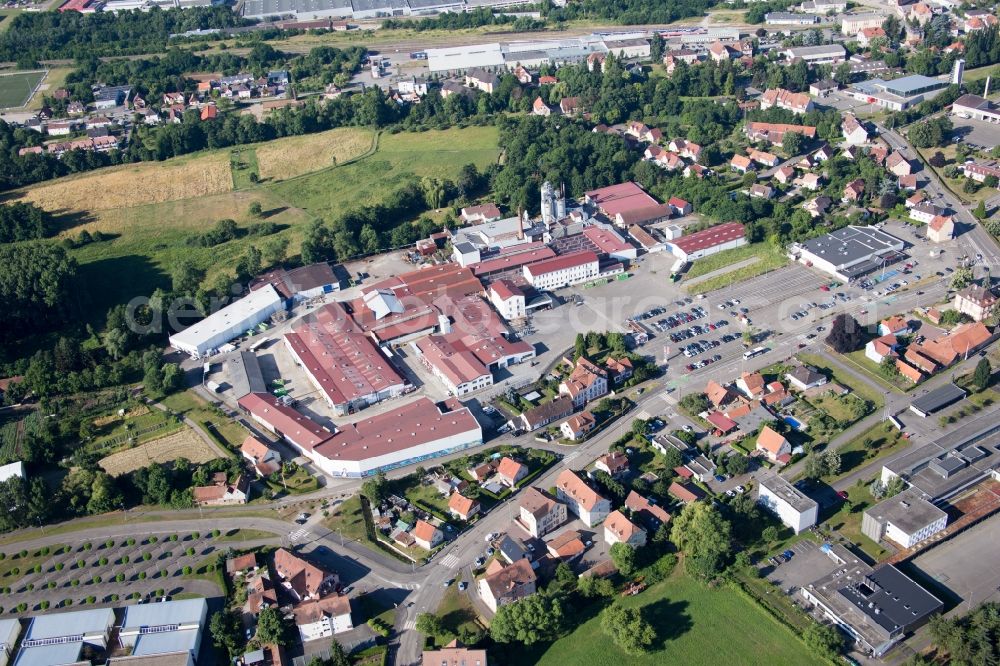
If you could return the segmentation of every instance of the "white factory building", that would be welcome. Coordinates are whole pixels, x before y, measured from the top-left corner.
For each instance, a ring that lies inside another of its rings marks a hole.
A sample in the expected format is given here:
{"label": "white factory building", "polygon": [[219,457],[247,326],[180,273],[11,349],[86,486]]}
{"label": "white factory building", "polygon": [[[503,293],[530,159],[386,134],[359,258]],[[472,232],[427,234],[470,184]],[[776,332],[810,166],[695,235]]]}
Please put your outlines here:
{"label": "white factory building", "polygon": [[933,504],[918,489],[912,488],[895,496],[882,501],[863,512],[862,533],[878,543],[885,538],[905,548],[909,548],[945,529],[948,521],[947,513]]}
{"label": "white factory building", "polygon": [[587,250],[564,255],[534,263],[523,267],[523,273],[526,280],[534,287],[539,290],[550,290],[564,287],[596,279],[600,273],[598,258],[594,252]]}
{"label": "white factory building", "polygon": [[560,65],[581,62],[593,53],[612,54],[630,60],[650,58],[650,45],[646,32],[636,31],[611,35],[592,35],[556,40],[536,40],[517,42],[491,43],[426,49],[429,72],[463,72],[473,68],[484,68],[497,70],[514,69],[519,65],[533,69],[547,64]]}
{"label": "white factory building", "polygon": [[266,321],[283,307],[283,300],[273,286],[269,284],[213,313],[184,330],[169,337],[169,343],[176,349],[197,358],[211,354],[220,347],[247,331]]}
{"label": "white factory building", "polygon": [[817,523],[818,517],[818,503],[805,495],[782,477],[777,474],[760,480],[757,502],[777,516],[785,525],[789,527],[797,534]]}
{"label": "white factory building", "polygon": [[160,655],[173,655],[186,652],[188,664],[193,664],[201,647],[202,631],[207,619],[208,605],[204,598],[127,606],[119,635],[119,642],[122,647],[131,648],[131,656],[150,660]]}

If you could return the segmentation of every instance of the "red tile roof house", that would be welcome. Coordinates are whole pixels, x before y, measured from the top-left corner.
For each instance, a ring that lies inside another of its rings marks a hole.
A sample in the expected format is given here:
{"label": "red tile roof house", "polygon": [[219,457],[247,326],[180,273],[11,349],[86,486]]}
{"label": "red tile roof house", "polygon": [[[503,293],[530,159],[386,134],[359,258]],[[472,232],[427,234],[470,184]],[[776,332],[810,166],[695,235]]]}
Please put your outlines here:
{"label": "red tile roof house", "polygon": [[608,474],[614,477],[628,473],[629,469],[629,461],[628,456],[623,453],[617,451],[613,451],[598,457],[595,463],[595,468]]}
{"label": "red tile roof house", "polygon": [[906,335],[910,333],[910,329],[909,324],[905,318],[897,315],[888,317],[880,322],[878,328],[878,332],[880,336],[891,335]]}
{"label": "red tile roof house", "polygon": [[522,559],[480,579],[478,585],[481,598],[485,604],[491,611],[495,612],[499,606],[505,605],[534,594],[536,590],[536,575],[528,559]]}
{"label": "red tile roof house", "polygon": [[667,492],[680,501],[686,504],[696,501],[704,497],[704,493],[695,485],[688,483],[681,483],[673,482]]}
{"label": "red tile roof house", "polygon": [[604,520],[611,510],[611,503],[591,488],[573,471],[566,469],[561,472],[556,481],[556,492],[559,500],[566,503],[568,510],[579,517],[588,527],[593,527]]}
{"label": "red tile roof house", "polygon": [[410,533],[414,540],[416,545],[426,550],[431,550],[443,541],[444,537],[443,533],[438,529],[429,523],[423,520],[418,520],[415,526]]}
{"label": "red tile roof house", "polygon": [[604,522],[604,540],[609,546],[618,543],[625,543],[634,547],[640,547],[645,545],[647,536],[645,530],[632,522],[622,513],[617,510],[610,513]]}
{"label": "red tile roof house", "polygon": [[633,366],[632,362],[629,358],[624,356],[619,359],[609,356],[605,362],[605,366],[612,375],[613,383],[617,385],[631,378],[633,374]]}
{"label": "red tile roof house", "polygon": [[843,198],[846,201],[858,201],[864,196],[865,184],[864,180],[858,178],[846,185],[844,189]]}
{"label": "red tile roof house", "polygon": [[869,341],[865,347],[865,356],[874,363],[879,364],[883,361],[886,356],[897,356],[895,349],[898,345],[898,341],[894,335],[890,334]]}
{"label": "red tile roof house", "polygon": [[274,567],[284,589],[299,602],[318,599],[338,585],[339,579],[336,573],[326,571],[283,548],[279,548],[274,555]]}
{"label": "red tile roof house", "polygon": [[468,469],[467,472],[472,479],[476,481],[483,481],[490,476],[496,471],[498,464],[495,460],[491,460],[475,466]]}
{"label": "red tile roof house", "polygon": [[224,472],[222,478],[212,485],[193,488],[193,499],[196,505],[209,506],[244,504],[248,501],[249,487],[249,479],[241,473],[232,484],[227,483]]}
{"label": "red tile roof house", "polygon": [[674,213],[679,216],[690,215],[693,211],[693,207],[689,202],[677,197],[672,197],[668,200],[668,204]]}
{"label": "red tile roof house", "polygon": [[255,572],[258,568],[256,554],[251,552],[233,557],[226,560],[226,570],[229,575],[234,576],[239,576],[249,572]]}
{"label": "red tile roof house", "polygon": [[540,538],[566,522],[567,518],[567,506],[543,491],[533,487],[529,487],[522,492],[519,508],[519,515],[516,521],[533,537]]}
{"label": "red tile roof house", "polygon": [[768,426],[764,426],[759,433],[756,444],[756,450],[764,453],[770,461],[775,462],[782,456],[791,453],[791,446],[785,437]]}
{"label": "red tile roof house", "polygon": [[591,431],[592,431],[596,424],[596,419],[589,411],[585,411],[573,416],[572,416],[560,425],[560,430],[565,438],[575,441],[581,438]]}
{"label": "red tile roof house", "polygon": [[897,358],[895,362],[899,374],[915,385],[924,379],[923,373],[918,369],[910,365],[901,359]]}
{"label": "red tile roof house", "polygon": [[741,173],[745,173],[754,168],[753,161],[748,157],[741,155],[734,155],[731,160],[730,165],[732,169]]}
{"label": "red tile roof house", "polygon": [[558,535],[546,544],[547,549],[551,557],[563,560],[570,560],[581,555],[585,552],[586,548],[579,531],[569,530]]}
{"label": "red tile roof house", "polygon": [[448,508],[451,515],[463,521],[467,521],[480,512],[481,508],[480,503],[476,500],[463,496],[460,492],[455,492],[449,497]]}
{"label": "red tile roof house", "polygon": [[649,527],[654,529],[670,521],[671,517],[669,513],[662,508],[651,502],[648,498],[644,497],[633,490],[629,494],[626,499],[625,505],[631,512],[633,517],[645,523]]}
{"label": "red tile roof house", "polygon": [[500,462],[497,470],[497,474],[501,482],[511,488],[515,487],[518,482],[528,475],[529,469],[527,466],[508,457],[504,457]]}
{"label": "red tile roof house", "polygon": [[354,628],[351,616],[351,607],[349,598],[345,596],[332,595],[321,599],[310,601],[300,604],[293,609],[294,620],[299,632],[300,639],[303,643],[325,638],[329,639],[333,635],[349,631]]}
{"label": "red tile roof house", "polygon": [[576,407],[580,407],[608,393],[607,372],[582,356],[570,375],[559,385],[559,394],[568,396]]}
{"label": "red tile roof house", "polygon": [[765,394],[765,381],[762,375],[758,372],[750,373],[744,372],[736,381],[736,387],[746,396],[751,399],[759,399]]}
{"label": "red tile roof house", "polygon": [[709,380],[706,386],[705,393],[710,402],[716,407],[720,407],[732,401],[736,397],[728,387],[723,386],[714,380]]}
{"label": "red tile roof house", "polygon": [[243,456],[250,464],[260,477],[265,477],[281,469],[281,459],[280,454],[253,436],[248,436],[244,441],[240,449]]}

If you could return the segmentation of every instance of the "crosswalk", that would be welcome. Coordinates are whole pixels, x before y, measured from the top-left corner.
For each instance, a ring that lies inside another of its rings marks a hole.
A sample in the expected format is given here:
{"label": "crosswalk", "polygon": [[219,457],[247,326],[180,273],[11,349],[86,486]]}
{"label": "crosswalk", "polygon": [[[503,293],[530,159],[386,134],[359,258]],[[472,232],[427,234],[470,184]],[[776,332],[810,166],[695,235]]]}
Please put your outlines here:
{"label": "crosswalk", "polygon": [[289,533],[289,541],[298,541],[303,540],[311,536],[311,534],[308,529],[302,528]]}
{"label": "crosswalk", "polygon": [[415,619],[411,619],[413,620],[408,620],[404,625],[403,629],[405,630],[403,631],[408,631],[415,630],[416,626],[415,627],[416,623]]}
{"label": "crosswalk", "polygon": [[458,564],[460,557],[453,552],[451,552],[444,556],[444,557],[441,561],[442,566],[450,568],[455,566]]}

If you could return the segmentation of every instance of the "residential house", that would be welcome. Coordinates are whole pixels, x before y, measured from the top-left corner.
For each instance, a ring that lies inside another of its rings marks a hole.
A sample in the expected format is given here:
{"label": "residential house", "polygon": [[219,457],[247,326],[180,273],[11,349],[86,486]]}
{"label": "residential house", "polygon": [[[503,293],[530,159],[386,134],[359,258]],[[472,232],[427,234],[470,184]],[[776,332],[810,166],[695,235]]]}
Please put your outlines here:
{"label": "residential house", "polygon": [[604,542],[610,546],[619,543],[624,543],[634,547],[640,547],[645,545],[647,536],[645,530],[631,521],[620,511],[616,510],[610,513],[604,521]]}
{"label": "residential house", "polygon": [[338,585],[339,579],[336,573],[329,572],[307,561],[283,548],[279,548],[274,554],[274,568],[281,582],[282,586],[296,601],[300,602],[319,599]]}
{"label": "residential house", "polygon": [[703,498],[705,495],[703,491],[693,484],[687,482],[683,483],[673,482],[668,489],[668,494],[685,504],[688,504]]}
{"label": "residential house", "polygon": [[606,55],[601,52],[593,52],[587,58],[587,67],[589,72],[593,72],[597,70],[603,73],[606,65]]}
{"label": "residential house", "polygon": [[560,110],[563,115],[574,116],[578,114],[581,110],[580,97],[567,97],[560,100]]}
{"label": "residential house", "polygon": [[749,157],[755,162],[767,167],[771,168],[775,167],[781,163],[781,160],[776,155],[751,148],[747,151]]}
{"label": "residential house", "polygon": [[918,369],[928,375],[934,374],[939,368],[938,364],[932,359],[922,354],[916,345],[909,345],[904,354],[904,358],[908,364]]}
{"label": "residential house", "polygon": [[732,401],[736,397],[728,386],[724,386],[713,380],[709,380],[706,386],[705,393],[712,405],[717,408],[722,406]]}
{"label": "residential house", "polygon": [[918,182],[916,174],[908,174],[910,175],[905,175],[898,178],[897,183],[900,189],[906,191],[915,191],[917,187]]}
{"label": "residential house", "polygon": [[449,514],[460,520],[467,521],[480,512],[481,508],[480,504],[477,500],[466,497],[458,492],[454,492],[449,497],[448,506]]}
{"label": "residential house", "polygon": [[868,132],[855,115],[848,113],[844,115],[841,127],[843,136],[847,144],[852,145],[862,145],[868,142]]}
{"label": "residential house", "polygon": [[532,431],[544,427],[553,422],[569,417],[574,412],[574,401],[568,397],[559,397],[522,413],[520,417],[520,426],[527,431]]}
{"label": "residential house", "polygon": [[922,203],[926,200],[926,195],[921,191],[916,192],[905,200],[904,204],[907,209],[911,209]]}
{"label": "residential house", "polygon": [[496,548],[500,555],[507,563],[512,564],[520,560],[525,559],[529,561],[533,560],[533,554],[526,545],[522,538],[509,534],[505,534],[498,544]]}
{"label": "residential house", "polygon": [[595,468],[608,474],[613,477],[620,476],[629,473],[629,459],[626,454],[616,451],[612,451],[597,458],[595,462]]}
{"label": "residential house", "polygon": [[580,413],[572,416],[560,425],[560,430],[565,438],[575,441],[585,436],[596,426],[596,420],[592,413],[588,411],[584,411]]}
{"label": "residential house", "polygon": [[522,66],[518,65],[513,72],[514,77],[523,85],[530,85],[533,81],[533,76],[530,71],[529,71]]}
{"label": "residential house", "polygon": [[248,436],[241,445],[241,453],[260,477],[264,477],[281,470],[281,458],[279,453],[256,438],[252,436]]}
{"label": "residential house", "polygon": [[822,195],[803,204],[803,207],[814,219],[822,216],[832,205],[832,201],[829,196]]}
{"label": "residential house", "polygon": [[834,92],[839,89],[839,84],[835,81],[831,79],[822,79],[810,84],[809,90],[809,94],[815,97],[823,98],[828,97],[830,93]]}
{"label": "residential house", "polygon": [[843,195],[844,201],[857,202],[863,198],[865,189],[865,181],[859,178],[852,181],[845,186]]}
{"label": "residential house", "polygon": [[906,176],[912,174],[912,166],[908,160],[899,152],[894,152],[885,159],[885,167],[889,172],[898,177]]}
{"label": "residential house", "polygon": [[749,196],[753,198],[773,199],[775,195],[775,191],[773,187],[758,183],[754,183],[749,189]]}
{"label": "residential house", "polygon": [[812,110],[814,105],[811,98],[806,93],[796,93],[780,88],[766,90],[760,98],[761,109],[764,110],[775,107],[791,111],[796,114],[801,114],[806,113]]}
{"label": "residential house", "polygon": [[625,505],[631,513],[632,517],[646,524],[648,528],[655,530],[660,526],[670,521],[671,517],[669,513],[662,508],[653,503],[647,498],[632,490],[626,498]]}
{"label": "residential house", "polygon": [[803,391],[824,385],[828,382],[828,378],[809,365],[798,365],[786,373],[785,377],[791,385],[798,389]]}
{"label": "residential house", "polygon": [[736,380],[736,387],[747,397],[752,400],[763,397],[765,390],[765,381],[762,375],[758,372],[751,373],[743,372],[740,377]]}
{"label": "residential house", "polygon": [[566,522],[567,518],[567,506],[553,498],[545,492],[533,487],[528,487],[521,495],[518,520],[528,533],[535,538],[540,538]]}
{"label": "residential house", "polygon": [[981,322],[974,322],[957,326],[947,334],[933,340],[925,340],[916,345],[918,351],[924,356],[931,358],[940,366],[947,367],[959,360],[963,359],[976,352],[991,341],[993,337],[989,329]]}
{"label": "residential house", "polygon": [[416,524],[410,533],[413,538],[416,545],[425,550],[431,550],[441,543],[444,538],[443,532],[428,522],[421,520],[417,520]]}
{"label": "residential house", "polygon": [[790,166],[783,166],[776,170],[773,176],[775,180],[782,184],[787,184],[792,181],[796,171]]}
{"label": "residential house", "polygon": [[457,639],[447,644],[442,650],[423,650],[421,666],[487,666],[487,651],[483,649],[472,649],[464,647]]}
{"label": "residential house", "polygon": [[495,472],[498,465],[496,461],[492,459],[488,461],[475,466],[468,469],[467,472],[475,481],[482,482],[485,480]]}
{"label": "residential house", "polygon": [[894,315],[881,321],[878,326],[878,332],[880,336],[891,335],[907,335],[911,333],[909,322],[903,316]]}
{"label": "residential house", "polygon": [[673,214],[680,216],[690,215],[693,211],[693,207],[691,203],[678,197],[671,197],[667,202]]}
{"label": "residential house", "polygon": [[924,379],[924,375],[919,369],[912,366],[905,362],[904,360],[897,358],[895,361],[896,368],[900,375],[912,383],[917,384]]}
{"label": "residential house", "polygon": [[588,527],[593,527],[604,520],[611,510],[611,503],[591,488],[573,471],[565,469],[558,476],[556,482],[556,491],[558,500],[565,502],[569,511],[580,518]]}
{"label": "residential house", "polygon": [[501,483],[513,489],[518,482],[528,475],[530,469],[524,464],[516,461],[509,457],[504,456],[501,460],[497,470],[497,475]]}
{"label": "residential house", "polygon": [[822,178],[821,174],[807,173],[796,179],[795,178],[794,184],[807,190],[816,191],[820,189]]}
{"label": "residential house", "polygon": [[939,207],[933,204],[926,202],[922,202],[910,208],[909,216],[912,220],[928,224],[936,217],[943,214],[944,211]]}
{"label": "residential house", "polygon": [[546,547],[550,557],[565,561],[571,560],[583,554],[586,550],[586,546],[583,541],[581,533],[574,530],[567,530],[546,543]]}
{"label": "residential house", "polygon": [[560,383],[559,390],[560,395],[568,396],[576,407],[581,407],[589,402],[607,394],[608,390],[607,372],[582,356],[577,362],[572,372],[564,381]]}
{"label": "residential house", "polygon": [[214,484],[207,486],[193,487],[193,499],[195,504],[203,506],[216,506],[223,505],[244,504],[248,501],[249,485],[249,478],[239,474],[233,483],[228,483],[225,472],[220,472],[213,480]]}
{"label": "residential house", "polygon": [[693,477],[703,483],[708,483],[714,477],[716,470],[716,464],[703,455],[698,455],[688,460],[684,465],[687,469],[691,471]]}
{"label": "residential house", "polygon": [[677,138],[672,140],[668,145],[668,148],[683,157],[697,162],[701,154],[702,149],[700,145],[684,139]]}
{"label": "residential house", "polygon": [[532,110],[533,114],[536,115],[546,117],[551,114],[551,109],[545,103],[541,97],[537,97],[533,103]]}
{"label": "residential house", "polygon": [[611,376],[613,384],[619,385],[632,377],[634,369],[632,362],[628,357],[624,356],[617,359],[610,355],[605,361],[605,365]]}
{"label": "residential house", "polygon": [[881,38],[886,38],[887,34],[881,26],[865,28],[859,31],[856,36],[859,45],[863,48],[868,48],[871,44],[873,40]]}
{"label": "residential house", "polygon": [[869,341],[866,345],[865,350],[865,356],[874,363],[879,364],[888,356],[895,357],[897,356],[895,349],[898,345],[898,341],[895,336],[890,334],[879,337]]}
{"label": "residential house", "polygon": [[500,82],[499,76],[482,68],[472,68],[467,71],[465,78],[465,82],[466,86],[475,88],[487,93],[493,93]]}
{"label": "residential house", "polygon": [[816,150],[813,154],[814,159],[818,162],[826,162],[834,156],[834,151],[827,143]]}
{"label": "residential house", "polygon": [[768,426],[764,426],[758,435],[755,447],[756,450],[761,452],[772,462],[777,462],[781,461],[783,457],[790,456],[791,452],[791,445],[785,437]]}
{"label": "residential house", "polygon": [[753,161],[748,157],[736,154],[732,158],[730,164],[731,169],[745,174],[748,171],[754,169]]}
{"label": "residential house", "polygon": [[320,599],[305,602],[293,607],[292,612],[295,624],[298,630],[300,639],[303,643],[320,639],[328,639],[336,634],[352,630],[354,626],[351,614],[351,606],[349,596],[331,595]]}
{"label": "residential house", "polygon": [[482,600],[491,611],[495,612],[499,607],[529,596],[536,592],[536,575],[528,559],[520,559],[513,563],[485,576],[479,580],[479,589]]}
{"label": "residential house", "polygon": [[709,56],[714,62],[722,62],[727,60],[739,58],[742,54],[741,52],[719,41],[715,41],[710,45],[708,50]]}
{"label": "residential house", "polygon": [[954,299],[954,309],[960,313],[967,315],[977,322],[987,319],[994,313],[998,299],[996,295],[987,287],[977,284],[971,284],[956,293]]}

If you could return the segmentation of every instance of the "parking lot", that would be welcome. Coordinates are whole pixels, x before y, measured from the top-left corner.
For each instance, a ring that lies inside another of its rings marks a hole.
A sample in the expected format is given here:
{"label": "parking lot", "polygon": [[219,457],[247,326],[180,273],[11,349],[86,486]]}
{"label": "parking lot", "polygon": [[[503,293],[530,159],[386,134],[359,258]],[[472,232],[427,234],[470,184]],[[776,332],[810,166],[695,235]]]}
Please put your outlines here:
{"label": "parking lot", "polygon": [[789,548],[793,556],[777,566],[769,562],[760,562],[767,579],[787,593],[795,591],[810,584],[834,571],[837,567],[837,563],[820,550],[820,546],[814,542],[807,540],[801,540]]}
{"label": "parking lot", "polygon": [[963,142],[970,146],[990,149],[1000,144],[1000,126],[979,120],[962,118],[954,115],[949,117],[954,127],[953,134],[961,138]]}
{"label": "parking lot", "polygon": [[986,601],[1000,601],[1000,569],[996,565],[996,544],[1000,538],[1000,514],[968,529],[958,536],[935,547],[913,560],[912,567],[950,592],[962,602],[948,614],[953,615],[963,614]]}

